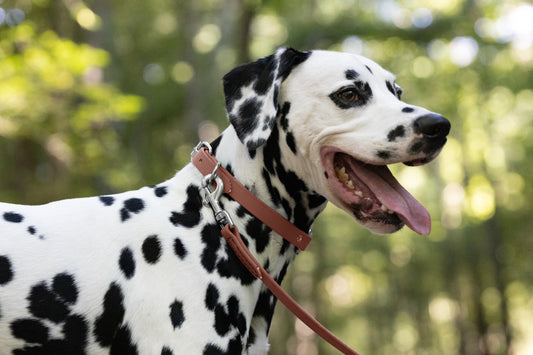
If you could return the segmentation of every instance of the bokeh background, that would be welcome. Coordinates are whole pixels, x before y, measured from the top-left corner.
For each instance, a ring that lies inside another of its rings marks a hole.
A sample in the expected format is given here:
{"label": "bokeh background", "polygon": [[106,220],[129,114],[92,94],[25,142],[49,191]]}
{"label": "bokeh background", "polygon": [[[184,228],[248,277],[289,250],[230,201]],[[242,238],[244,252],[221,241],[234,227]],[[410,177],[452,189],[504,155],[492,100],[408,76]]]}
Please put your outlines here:
{"label": "bokeh background", "polygon": [[[433,230],[429,236],[419,236],[406,229],[391,236],[373,236],[336,208],[330,205],[315,224],[311,249],[299,255],[282,285],[340,337],[364,354],[533,354],[533,173],[531,157],[533,150],[533,4],[524,1],[468,0],[269,0],[149,0],[0,0],[0,200],[18,203],[39,204],[57,199],[118,192],[162,182],[188,162],[190,149],[200,138],[212,140],[227,124],[220,78],[234,66],[272,53],[279,46],[328,49],[364,54],[398,75],[397,81],[404,89],[404,101],[444,114],[453,124],[450,140],[437,160],[425,167],[392,166],[397,177],[432,213]],[[271,332],[272,354],[333,354],[333,350],[278,305]]]}

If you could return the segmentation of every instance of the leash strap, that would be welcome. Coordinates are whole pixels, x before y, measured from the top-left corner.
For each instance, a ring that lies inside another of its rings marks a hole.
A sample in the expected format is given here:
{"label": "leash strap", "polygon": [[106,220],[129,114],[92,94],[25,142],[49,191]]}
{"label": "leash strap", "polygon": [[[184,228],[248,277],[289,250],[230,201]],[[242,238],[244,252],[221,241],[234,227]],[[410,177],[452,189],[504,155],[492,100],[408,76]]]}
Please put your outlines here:
{"label": "leash strap", "polygon": [[[192,162],[204,176],[211,179],[208,183],[216,182],[219,177],[219,183],[223,184],[223,192],[227,193],[251,213],[277,233],[303,251],[311,240],[310,236],[300,230],[282,216],[261,201],[241,184],[224,168],[218,162],[214,156],[210,154],[211,148],[205,143],[206,147],[196,147],[192,154]],[[342,353],[348,355],[360,355],[344,343],[306,311],[276,282],[255,258],[243,242],[237,227],[233,222],[225,210],[220,209],[217,202],[212,200],[208,202],[215,212],[215,216],[219,224],[223,225],[221,233],[236,255],[241,262],[253,276],[261,280],[266,287],[298,318],[312,330],[330,344]],[[214,193],[220,196],[221,192],[215,189]],[[225,213],[223,217],[219,219],[219,212]]]}

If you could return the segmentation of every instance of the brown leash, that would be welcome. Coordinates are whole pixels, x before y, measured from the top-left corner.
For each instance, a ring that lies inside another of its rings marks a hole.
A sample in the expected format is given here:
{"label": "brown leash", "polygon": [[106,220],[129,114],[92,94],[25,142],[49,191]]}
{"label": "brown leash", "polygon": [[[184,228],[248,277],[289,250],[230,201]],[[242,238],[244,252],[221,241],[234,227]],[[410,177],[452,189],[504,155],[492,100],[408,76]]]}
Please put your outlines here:
{"label": "brown leash", "polygon": [[254,257],[243,242],[237,229],[227,211],[221,208],[219,201],[222,193],[226,193],[239,203],[253,215],[281,236],[303,251],[312,240],[308,234],[303,232],[282,216],[259,199],[248,190],[223,167],[212,154],[210,144],[201,141],[191,154],[191,160],[204,177],[202,181],[204,205],[211,207],[215,214],[215,218],[221,227],[221,233],[236,255],[251,274],[262,281],[265,285],[289,310],[312,330],[342,353],[349,355],[360,355],[355,351],[345,344],[299,305],[268,273]]}

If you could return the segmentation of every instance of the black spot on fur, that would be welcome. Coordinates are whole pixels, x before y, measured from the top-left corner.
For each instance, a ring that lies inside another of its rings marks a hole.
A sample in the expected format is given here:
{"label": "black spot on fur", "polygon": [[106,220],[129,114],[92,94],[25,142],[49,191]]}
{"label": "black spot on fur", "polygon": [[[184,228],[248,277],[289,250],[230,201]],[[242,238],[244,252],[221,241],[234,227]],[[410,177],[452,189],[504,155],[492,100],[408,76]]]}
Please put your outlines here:
{"label": "black spot on fur", "polygon": [[103,304],[103,313],[96,318],[93,331],[97,342],[102,346],[107,347],[111,345],[121,323],[122,323],[125,311],[123,304],[123,296],[122,291],[119,285],[114,282],[110,284],[109,288],[104,297]]}
{"label": "black spot on fur", "polygon": [[415,111],[416,110],[412,107],[407,107],[409,106],[405,107],[402,110],[402,112],[406,113],[410,113]]}
{"label": "black spot on fur", "polygon": [[38,318],[42,318],[47,319],[55,323],[58,323],[65,320],[69,313],[69,309],[65,301],[65,300],[59,298],[57,294],[48,288],[45,282],[42,282],[32,287],[29,295],[27,299],[29,303],[28,309],[32,315]]}
{"label": "black spot on fur", "polygon": [[325,203],[327,202],[326,198],[318,194],[314,193],[315,194],[310,194],[308,198],[308,208],[310,209],[314,209],[319,207]]}
{"label": "black spot on fur", "polygon": [[365,65],[366,69],[372,74],[373,74],[373,72],[369,66]]}
{"label": "black spot on fur", "polygon": [[218,303],[219,297],[219,293],[218,289],[214,284],[210,283],[208,286],[206,293],[204,303],[205,301],[206,308],[213,311]]}
{"label": "black spot on fur", "polygon": [[144,209],[144,203],[142,199],[136,198],[131,198],[129,199],[124,201],[124,206],[121,210],[121,221],[125,221],[129,219],[131,215],[130,216],[130,212],[134,213],[138,213]]}
{"label": "black spot on fur", "polygon": [[119,266],[124,275],[127,279],[131,279],[134,275],[135,271],[135,261],[133,255],[133,253],[130,248],[126,247],[122,249],[119,259]]}
{"label": "black spot on fur", "polygon": [[[272,63],[275,63],[275,59],[273,55],[260,59],[255,62],[242,65],[234,69],[225,75],[223,79],[226,108],[228,112],[232,111],[235,102],[242,98],[241,88],[245,87],[254,81],[255,90],[261,92],[264,88],[268,88],[271,84],[269,75],[272,71]],[[261,81],[260,78],[266,79],[264,84],[256,81]]]}
{"label": "black spot on fur", "polygon": [[282,108],[281,107],[280,125],[283,130],[286,131],[288,130],[289,123],[287,117],[290,111],[291,105],[291,103],[289,102],[284,102]]}
{"label": "black spot on fur", "polygon": [[240,123],[236,128],[238,136],[242,139],[248,135],[256,129],[258,125],[258,121],[257,118],[260,112],[261,108],[261,101],[254,97],[252,97],[243,102],[239,108],[238,116],[238,122]]}
{"label": "black spot on fur", "polygon": [[0,256],[0,285],[4,285],[10,282],[13,278],[14,273],[13,272],[11,262],[7,256],[1,255]]}
{"label": "black spot on fur", "polygon": [[228,354],[219,347],[213,344],[207,344],[205,348],[204,347],[203,355],[223,355]]}
{"label": "black spot on fur", "polygon": [[[88,325],[84,317],[78,314],[71,314],[70,306],[77,302],[78,292],[73,276],[66,273],[59,273],[52,279],[51,290],[44,281],[33,286],[27,299],[29,303],[28,309],[32,315],[39,319],[26,318],[13,321],[10,326],[14,337],[24,340],[32,345],[27,345],[23,348],[13,350],[13,354],[85,354],[85,348],[87,341]],[[58,325],[63,323],[61,328],[64,338],[50,338],[49,330],[46,323],[42,319],[50,321]]]}
{"label": "black spot on fur", "polygon": [[396,138],[400,137],[400,138],[405,136],[405,128],[403,125],[399,125],[396,127],[388,133],[387,137],[389,142],[392,142],[396,140]]}
{"label": "black spot on fur", "polygon": [[131,212],[136,213],[140,212],[144,207],[144,201],[138,198],[132,198],[125,201],[124,202],[124,206],[127,210]]}
{"label": "black spot on fur", "polygon": [[213,344],[207,344],[204,350],[203,355],[228,355],[241,354],[243,350],[243,346],[241,338],[237,335],[229,341],[226,352],[219,347]]}
{"label": "black spot on fur", "polygon": [[273,56],[269,56],[265,61],[266,64],[260,75],[255,82],[253,88],[258,95],[263,96],[267,93],[274,83],[276,65],[277,63]]}
{"label": "black spot on fur", "polygon": [[229,315],[224,308],[224,306],[220,304],[218,304],[215,308],[214,313],[215,311],[215,324],[214,324],[217,334],[221,336],[225,336],[229,331],[231,326],[230,316]]}
{"label": "black spot on fur", "polygon": [[352,69],[350,69],[345,71],[345,75],[347,80],[354,80],[359,77],[359,73]]}
{"label": "black spot on fur", "polygon": [[[219,253],[222,243],[223,237],[221,236],[220,227],[215,224],[206,224],[201,232],[201,239],[205,246],[201,256],[201,262],[204,268],[210,273],[216,270],[220,276],[227,278],[236,278],[240,280],[242,285],[249,285],[256,279],[248,271],[236,256],[230,246],[226,243],[224,243],[224,253]],[[243,236],[243,240],[246,246],[247,243],[246,239]]]}
{"label": "black spot on fur", "polygon": [[257,253],[263,253],[270,241],[270,233],[272,230],[267,226],[262,223],[258,218],[252,217],[246,225],[246,234],[251,238],[255,240],[256,249]]}
{"label": "black spot on fur", "polygon": [[74,280],[73,276],[66,273],[61,273],[56,275],[53,279],[52,284],[52,289],[56,294],[62,298],[65,303],[72,304],[76,303],[78,296],[78,290]]}
{"label": "black spot on fur", "polygon": [[418,141],[412,145],[409,150],[411,154],[416,154],[420,153],[423,149],[424,148],[424,144],[422,141]]}
{"label": "black spot on fur", "polygon": [[136,346],[133,342],[131,338],[131,333],[129,328],[127,325],[123,325],[117,330],[110,348],[110,355],[122,355],[126,354],[130,355],[134,355],[138,354]]}
{"label": "black spot on fur", "polygon": [[22,222],[24,218],[22,215],[14,212],[5,212],[3,215],[4,220],[8,221],[6,222],[18,223]]}
{"label": "black spot on fur", "polygon": [[273,316],[275,305],[273,294],[269,290],[265,290],[260,293],[256,305],[253,316],[259,316],[264,318],[269,327]]}
{"label": "black spot on fur", "polygon": [[256,339],[256,335],[253,327],[249,329],[248,337],[246,345],[247,348],[250,348],[255,343]]}
{"label": "black spot on fur", "polygon": [[262,138],[258,138],[260,139],[252,140],[248,141],[246,145],[249,151],[252,150],[254,150],[263,145],[265,145],[264,144],[266,140]]}
{"label": "black spot on fur", "polygon": [[181,259],[184,259],[187,255],[188,251],[187,250],[179,238],[175,238],[174,243],[174,251],[177,256]]}
{"label": "black spot on fur", "polygon": [[99,199],[105,206],[109,206],[113,205],[115,199],[113,198],[115,197],[107,196],[100,196]]}
{"label": "black spot on fur", "polygon": [[220,136],[210,143],[212,149],[214,155],[217,151],[219,145],[222,138],[222,136]]}
{"label": "black spot on fur", "polygon": [[297,153],[296,144],[294,136],[292,133],[293,132],[287,132],[286,137],[286,142],[292,152],[296,155]]}
{"label": "black spot on fur", "polygon": [[175,300],[170,306],[170,317],[173,328],[176,329],[177,327],[181,327],[185,319],[183,311],[183,303],[179,301]]}
{"label": "black spot on fur", "polygon": [[159,259],[162,253],[160,241],[156,235],[153,235],[148,237],[143,241],[142,248],[143,255],[146,261],[151,264],[155,264]]}
{"label": "black spot on fur", "polygon": [[377,156],[380,158],[385,160],[390,158],[391,156],[391,152],[385,150],[381,150],[377,152]]}
{"label": "black spot on fur", "polygon": [[240,311],[239,301],[236,296],[231,296],[228,300],[227,305],[228,309],[228,313],[230,320],[231,324],[238,329],[241,336],[245,335],[246,329],[246,319]]}
{"label": "black spot on fur", "polygon": [[36,228],[34,226],[30,226],[29,228],[28,226],[28,233],[32,235],[34,235],[36,232]]}
{"label": "black spot on fur", "polygon": [[82,348],[86,346],[88,333],[88,326],[87,322],[83,316],[76,314],[68,317],[63,327],[63,332],[65,336],[65,340],[70,344],[76,347],[80,347]]}
{"label": "black spot on fur", "polygon": [[275,187],[272,184],[270,176],[268,172],[265,168],[263,168],[262,175],[265,182],[267,186],[271,199],[271,200],[275,206],[279,206],[281,202],[281,198],[279,190]]}
{"label": "black spot on fur", "polygon": [[278,71],[278,75],[282,80],[282,81],[286,79],[290,74],[294,68],[308,59],[312,52],[302,52],[295,50],[291,48],[287,48],[281,55],[279,61],[280,61]]}
{"label": "black spot on fur", "polygon": [[21,339],[28,343],[35,343],[42,344],[48,341],[49,335],[48,327],[44,325],[42,321],[34,319],[20,319],[13,321],[10,325],[12,335],[16,338]]}
{"label": "black spot on fur", "polygon": [[[234,252],[229,245],[230,244],[225,244],[225,251],[227,258],[223,257],[218,259],[217,266],[217,270],[219,275],[223,277],[230,278],[235,278],[239,279],[242,285],[250,285],[254,280],[255,282],[255,277],[251,274],[237,257]],[[243,238],[243,240],[246,245],[246,239]]]}
{"label": "black spot on fur", "polygon": [[22,319],[14,321],[11,325],[11,329],[14,336],[34,345],[28,345],[21,349],[17,349],[13,350],[13,354],[36,354],[40,355],[49,354],[85,354],[85,349],[87,342],[87,336],[88,328],[86,320],[80,315],[72,315],[67,318],[62,328],[64,339],[56,338],[50,338],[49,331],[45,324],[39,320],[31,319]]}
{"label": "black spot on fur", "polygon": [[387,88],[392,94],[396,96],[396,90],[394,88],[393,84],[389,81],[387,79],[386,84]]}
{"label": "black spot on fur", "polygon": [[166,195],[167,193],[167,187],[165,186],[160,186],[155,188],[154,192],[157,197],[162,197]]}
{"label": "black spot on fur", "polygon": [[186,191],[187,195],[187,199],[185,203],[184,202],[183,212],[172,212],[170,220],[175,226],[181,225],[187,227],[192,227],[196,225],[200,222],[201,218],[200,211],[202,207],[202,201],[199,190],[197,186],[191,184],[188,186]]}
{"label": "black spot on fur", "polygon": [[173,355],[173,352],[169,347],[165,346],[162,348],[161,355]]}
{"label": "black spot on fur", "polygon": [[220,247],[222,238],[220,231],[220,227],[215,224],[208,224],[203,227],[201,233],[201,237],[202,241],[205,245],[204,249],[201,256],[201,262],[204,268],[209,272],[213,272],[216,264],[217,258],[217,252]]}

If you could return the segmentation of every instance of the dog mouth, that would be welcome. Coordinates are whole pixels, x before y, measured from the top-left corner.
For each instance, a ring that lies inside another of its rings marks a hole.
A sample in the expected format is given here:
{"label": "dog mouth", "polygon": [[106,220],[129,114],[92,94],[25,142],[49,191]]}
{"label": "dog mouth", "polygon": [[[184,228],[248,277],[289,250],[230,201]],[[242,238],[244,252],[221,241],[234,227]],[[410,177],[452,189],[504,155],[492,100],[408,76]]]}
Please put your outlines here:
{"label": "dog mouth", "polygon": [[[386,165],[374,165],[363,162],[336,148],[328,146],[321,149],[322,162],[330,188],[342,205],[340,207],[352,213],[354,217],[364,225],[373,226],[376,231],[380,232],[389,233],[399,230],[405,225],[417,233],[427,235],[431,229],[431,220],[428,212],[396,179]],[[414,165],[421,165],[417,161]]]}

